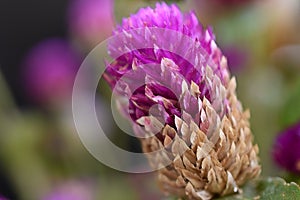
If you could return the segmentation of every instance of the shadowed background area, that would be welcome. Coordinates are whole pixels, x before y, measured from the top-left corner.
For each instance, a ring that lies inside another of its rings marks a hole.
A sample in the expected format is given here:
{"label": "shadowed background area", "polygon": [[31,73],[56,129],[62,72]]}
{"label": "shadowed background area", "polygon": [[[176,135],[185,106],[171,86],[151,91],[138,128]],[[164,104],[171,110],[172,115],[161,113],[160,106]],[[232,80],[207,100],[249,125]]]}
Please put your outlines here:
{"label": "shadowed background area", "polygon": [[1,26],[0,37],[0,48],[1,68],[17,100],[18,104],[22,105],[30,103],[24,97],[24,93],[22,90],[22,78],[20,74],[21,68],[21,63],[24,58],[26,53],[36,44],[46,38],[51,37],[65,37],[67,34],[65,15],[68,2],[67,0],[58,0],[43,2],[36,0],[31,0],[24,2],[19,2],[6,0],[2,0],[0,4],[1,17],[0,22]]}

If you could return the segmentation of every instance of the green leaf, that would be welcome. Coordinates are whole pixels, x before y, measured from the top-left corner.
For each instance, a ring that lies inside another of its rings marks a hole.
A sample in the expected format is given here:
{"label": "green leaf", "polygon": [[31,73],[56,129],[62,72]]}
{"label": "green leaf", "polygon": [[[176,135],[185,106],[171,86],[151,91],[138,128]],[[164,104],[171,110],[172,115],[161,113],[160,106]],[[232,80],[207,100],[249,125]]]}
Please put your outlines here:
{"label": "green leaf", "polygon": [[265,179],[260,179],[256,181],[247,183],[242,189],[243,192],[241,194],[237,194],[224,197],[220,198],[217,199],[219,200],[250,200],[254,199],[267,200],[300,200],[300,187],[295,183],[286,183],[283,179],[279,178],[267,178]]}
{"label": "green leaf", "polygon": [[300,80],[294,87],[290,93],[286,102],[284,106],[283,107],[282,111],[280,114],[280,121],[282,128],[285,128],[295,123],[300,120]]}

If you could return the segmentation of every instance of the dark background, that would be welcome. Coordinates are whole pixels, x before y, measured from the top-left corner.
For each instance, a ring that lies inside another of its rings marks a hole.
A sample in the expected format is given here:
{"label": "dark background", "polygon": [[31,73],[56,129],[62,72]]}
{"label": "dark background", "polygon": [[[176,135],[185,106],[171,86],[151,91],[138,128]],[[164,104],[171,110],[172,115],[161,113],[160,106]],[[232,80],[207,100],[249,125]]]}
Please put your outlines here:
{"label": "dark background", "polygon": [[[49,1],[33,0],[20,1],[14,0],[0,0],[0,67],[3,74],[19,106],[25,108],[32,105],[26,100],[22,86],[22,70],[21,66],[22,60],[26,54],[27,51],[34,45],[48,37],[64,37],[67,35],[66,30],[65,12],[67,5],[67,0],[53,0]],[[14,200],[18,198],[14,189],[6,174],[2,168],[3,163],[0,160],[0,193],[9,198]]]}
{"label": "dark background", "polygon": [[66,0],[53,0],[49,1],[33,0],[20,1],[14,0],[0,0],[0,64],[1,70],[5,77],[10,87],[13,92],[19,106],[28,106],[29,102],[24,97],[24,93],[22,89],[21,63],[28,50],[34,45],[46,38],[51,37],[64,37],[67,35],[66,18],[65,13],[68,1]]}

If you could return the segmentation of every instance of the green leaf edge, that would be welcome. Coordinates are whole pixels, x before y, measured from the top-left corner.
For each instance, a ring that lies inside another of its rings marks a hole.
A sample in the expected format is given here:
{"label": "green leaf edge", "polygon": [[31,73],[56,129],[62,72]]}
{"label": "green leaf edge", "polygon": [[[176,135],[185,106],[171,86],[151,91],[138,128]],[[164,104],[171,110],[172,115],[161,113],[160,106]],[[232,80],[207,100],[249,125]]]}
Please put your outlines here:
{"label": "green leaf edge", "polygon": [[[295,183],[294,182],[288,183],[283,179],[279,177],[269,177],[265,178],[261,178],[247,182],[241,189],[241,193],[239,194],[228,195],[223,197],[217,198],[213,198],[216,200],[300,200],[300,187]],[[184,200],[184,199],[176,197],[171,197],[164,199],[165,200]]]}
{"label": "green leaf edge", "polygon": [[255,199],[264,200],[300,200],[300,187],[295,183],[294,182],[288,183],[283,179],[278,177],[269,177],[267,178],[261,178],[254,181],[251,181],[246,184],[242,187],[242,193],[240,194],[236,194],[223,197],[219,198],[216,199],[218,200],[251,200]]}

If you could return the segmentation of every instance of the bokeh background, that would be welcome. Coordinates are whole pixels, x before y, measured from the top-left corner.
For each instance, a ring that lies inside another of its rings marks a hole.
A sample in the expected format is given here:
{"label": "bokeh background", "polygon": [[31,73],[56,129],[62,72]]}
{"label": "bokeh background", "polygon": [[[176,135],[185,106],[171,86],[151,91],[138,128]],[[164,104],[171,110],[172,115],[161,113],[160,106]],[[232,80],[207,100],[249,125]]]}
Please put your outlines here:
{"label": "bokeh background", "polygon": [[[0,156],[0,197],[15,200],[91,200],[104,199],[108,200],[163,199],[155,181],[154,173],[142,174],[127,174],[116,171],[105,166],[92,157],[82,145],[76,132],[70,111],[71,92],[75,74],[85,56],[99,43],[111,35],[114,26],[122,21],[122,17],[127,17],[142,7],[156,5],[154,0],[58,0],[46,1],[32,0],[22,1],[0,0]],[[299,176],[290,173],[276,164],[272,158],[273,146],[276,136],[290,126],[300,122],[300,0],[266,0],[262,1],[248,0],[243,1],[233,0],[193,0],[179,1],[168,1],[168,3],[177,3],[183,11],[194,10],[204,27],[212,26],[217,38],[217,43],[227,57],[232,75],[236,76],[238,84],[238,96],[244,107],[250,109],[252,129],[260,149],[260,155],[263,168],[262,176],[280,176],[292,181],[299,181]],[[112,119],[110,109],[110,90],[105,85],[98,90],[97,100],[100,104],[99,121],[106,125],[111,140],[123,148],[131,151],[140,152],[138,141],[121,132]],[[300,152],[300,145],[292,151]]]}

